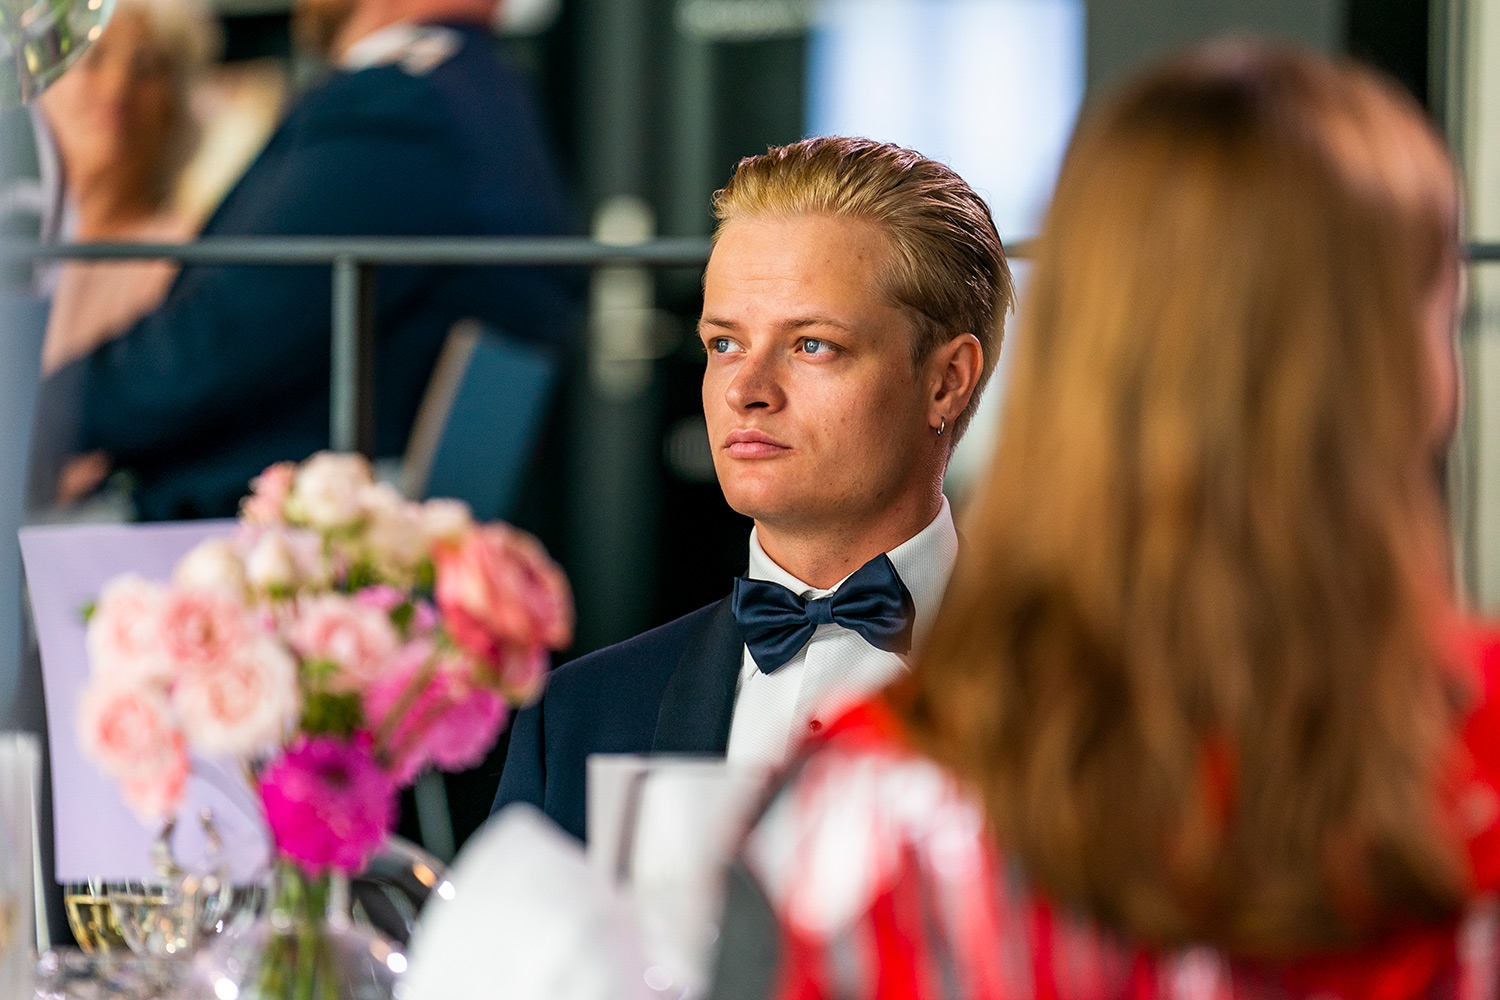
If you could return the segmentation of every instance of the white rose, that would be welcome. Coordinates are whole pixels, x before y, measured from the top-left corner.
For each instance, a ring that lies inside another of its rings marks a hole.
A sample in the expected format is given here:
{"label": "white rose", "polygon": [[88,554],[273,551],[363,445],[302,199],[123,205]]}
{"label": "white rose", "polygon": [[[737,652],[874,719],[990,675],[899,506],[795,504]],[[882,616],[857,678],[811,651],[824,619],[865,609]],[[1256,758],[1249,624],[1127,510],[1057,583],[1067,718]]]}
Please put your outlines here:
{"label": "white rose", "polygon": [[421,507],[408,501],[392,486],[382,483],[369,486],[362,494],[368,524],[364,538],[365,549],[371,563],[382,576],[399,580],[410,574],[427,552]]}
{"label": "white rose", "polygon": [[428,544],[440,541],[456,542],[471,529],[473,522],[471,510],[465,502],[453,499],[438,498],[427,501],[421,506],[423,535]]}
{"label": "white rose", "polygon": [[180,560],[174,571],[173,581],[178,587],[217,590],[228,594],[243,601],[247,588],[245,566],[229,541],[222,539],[208,539],[199,544]]}
{"label": "white rose", "polygon": [[296,557],[284,534],[278,531],[268,531],[254,544],[245,560],[245,572],[249,585],[257,591],[263,592],[294,587],[298,581],[298,570]]}
{"label": "white rose", "polygon": [[360,493],[373,482],[370,466],[364,457],[356,454],[321,452],[306,461],[297,472],[288,505],[289,511],[295,518],[321,530],[330,530],[348,527],[358,522],[364,513]]}

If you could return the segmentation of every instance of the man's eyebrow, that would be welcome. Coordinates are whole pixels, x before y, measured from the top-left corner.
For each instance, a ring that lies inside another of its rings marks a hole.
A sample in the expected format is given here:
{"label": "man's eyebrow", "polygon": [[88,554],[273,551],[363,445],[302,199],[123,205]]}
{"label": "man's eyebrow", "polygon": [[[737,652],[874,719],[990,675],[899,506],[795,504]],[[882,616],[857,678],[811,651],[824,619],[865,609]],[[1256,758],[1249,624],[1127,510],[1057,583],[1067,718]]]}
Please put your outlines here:
{"label": "man's eyebrow", "polygon": [[816,326],[831,326],[851,333],[855,332],[855,328],[847,323],[832,317],[820,314],[811,314],[806,316],[798,317],[788,320],[781,324],[782,329],[799,329]]}
{"label": "man's eyebrow", "polygon": [[[828,326],[850,332],[855,332],[855,328],[843,321],[821,314],[809,314],[788,319],[778,324],[779,328],[786,330],[797,330],[811,327]],[[742,325],[735,320],[707,315],[702,315],[699,320],[698,328],[710,327],[718,329],[733,330],[742,329]]]}

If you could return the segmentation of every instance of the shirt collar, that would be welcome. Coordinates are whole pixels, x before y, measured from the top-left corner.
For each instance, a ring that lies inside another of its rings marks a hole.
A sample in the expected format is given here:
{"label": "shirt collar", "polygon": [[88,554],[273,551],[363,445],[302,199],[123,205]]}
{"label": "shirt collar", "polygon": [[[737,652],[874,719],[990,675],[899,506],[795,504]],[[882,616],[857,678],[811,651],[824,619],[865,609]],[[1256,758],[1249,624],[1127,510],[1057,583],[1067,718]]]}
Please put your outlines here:
{"label": "shirt collar", "polygon": [[[925,529],[886,553],[912,597],[915,608],[914,639],[919,642],[925,636],[935,618],[957,556],[958,539],[948,499],[944,495],[939,513]],[[757,529],[751,528],[747,577],[779,584],[806,599],[822,598],[832,594],[843,584],[843,580],[826,590],[814,588],[784,569],[766,554],[758,539]]]}
{"label": "shirt collar", "polygon": [[379,29],[361,38],[349,47],[338,61],[339,68],[349,71],[357,71],[392,62],[417,38],[424,26],[413,22],[397,22]]}

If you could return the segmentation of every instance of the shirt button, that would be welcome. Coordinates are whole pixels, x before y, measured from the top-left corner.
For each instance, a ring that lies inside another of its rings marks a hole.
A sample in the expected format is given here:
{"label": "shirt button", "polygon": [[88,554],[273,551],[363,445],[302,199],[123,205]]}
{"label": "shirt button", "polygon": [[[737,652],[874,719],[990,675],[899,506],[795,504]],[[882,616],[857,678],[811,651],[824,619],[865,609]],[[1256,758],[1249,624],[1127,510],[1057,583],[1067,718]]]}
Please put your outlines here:
{"label": "shirt button", "polygon": [[819,733],[823,727],[823,723],[819,720],[813,719],[809,721],[808,726],[811,733]]}

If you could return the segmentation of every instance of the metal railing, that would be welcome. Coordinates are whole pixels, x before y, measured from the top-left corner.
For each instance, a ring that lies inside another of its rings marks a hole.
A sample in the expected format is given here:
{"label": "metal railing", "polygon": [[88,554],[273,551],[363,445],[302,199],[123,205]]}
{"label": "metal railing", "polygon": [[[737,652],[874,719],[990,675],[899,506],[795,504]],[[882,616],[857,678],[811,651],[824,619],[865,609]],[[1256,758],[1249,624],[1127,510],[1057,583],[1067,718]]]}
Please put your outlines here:
{"label": "metal railing", "polygon": [[372,453],[374,444],[374,268],[385,265],[510,266],[702,266],[708,258],[709,240],[701,238],[662,239],[627,246],[611,245],[579,237],[207,237],[187,244],[108,242],[63,244],[10,240],[0,241],[0,262],[17,263],[64,259],[94,261],[134,259],[169,259],[185,264],[230,265],[324,265],[332,270],[330,409],[330,443],[335,450]]}
{"label": "metal railing", "polygon": [[[373,451],[374,267],[396,265],[459,266],[579,266],[702,267],[711,249],[707,238],[665,238],[627,245],[608,244],[581,237],[360,237],[270,236],[262,237],[206,237],[186,244],[109,242],[63,244],[9,239],[0,240],[0,264],[64,259],[94,261],[136,259],[169,259],[185,264],[248,265],[323,265],[332,268],[330,443],[336,451]],[[1470,263],[1500,262],[1500,243],[1471,243],[1466,255]],[[1016,241],[1006,246],[1007,256],[1022,260],[1030,254],[1029,241]]]}

